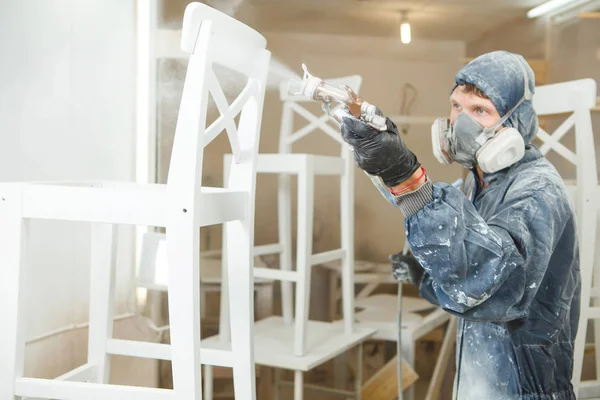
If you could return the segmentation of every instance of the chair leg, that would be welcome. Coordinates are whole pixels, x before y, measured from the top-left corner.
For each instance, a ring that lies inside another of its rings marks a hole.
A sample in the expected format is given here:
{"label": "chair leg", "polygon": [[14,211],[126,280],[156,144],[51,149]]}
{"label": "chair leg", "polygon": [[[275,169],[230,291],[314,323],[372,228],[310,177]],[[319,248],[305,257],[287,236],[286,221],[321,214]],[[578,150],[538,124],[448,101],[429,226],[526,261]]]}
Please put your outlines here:
{"label": "chair leg", "polygon": [[[409,341],[402,341],[408,343],[403,343],[402,350],[403,356],[409,365],[413,368],[415,367],[415,351],[416,341],[411,340]],[[414,400],[414,385],[411,386],[404,391],[403,400]]]}
{"label": "chair leg", "polygon": [[113,330],[116,261],[117,225],[96,223],[91,226],[91,262],[90,285],[90,300],[88,346],[88,363],[97,366],[95,383],[108,383],[110,375],[110,356],[106,351],[107,340],[112,339]]}
{"label": "chair leg", "polygon": [[280,400],[281,394],[280,395],[281,385],[281,370],[278,368],[274,368],[274,389],[273,400]]}
{"label": "chair leg", "polygon": [[235,399],[256,400],[256,384],[255,375],[253,326],[254,328],[254,293],[253,270],[253,240],[250,220],[234,221],[226,223],[227,241],[227,267],[231,339],[231,346],[234,358],[233,373]]}
{"label": "chair leg", "polygon": [[303,398],[303,372],[301,371],[294,371],[294,400],[302,400]]}
{"label": "chair leg", "polygon": [[20,190],[17,186],[1,185],[0,190],[0,263],[3,272],[0,281],[0,303],[2,307],[1,318],[5,329],[0,330],[0,384],[0,400],[12,400],[17,398],[14,394],[15,386],[15,379],[23,377],[24,370],[26,297],[24,291],[28,266],[27,261],[26,247],[28,236],[29,222],[21,218],[21,195]]}
{"label": "chair leg", "polygon": [[[278,227],[279,241],[282,246],[282,252],[280,255],[280,269],[285,270],[292,270],[292,229],[291,200],[290,177],[285,175],[280,175],[278,185]],[[294,319],[293,310],[293,286],[291,281],[281,281],[281,288],[282,314],[285,323],[291,325]]]}
{"label": "chair leg", "polygon": [[314,189],[314,182],[312,171],[309,169],[299,174],[298,179],[298,232],[297,261],[296,265],[298,277],[296,284],[296,292],[295,335],[294,354],[297,356],[303,356],[306,350],[307,338],[307,327],[309,318],[310,296],[311,274],[312,266],[311,262],[313,233]]}
{"label": "chair leg", "polygon": [[212,400],[213,398],[213,366],[209,365],[205,365],[204,368],[204,399],[207,400]]}
{"label": "chair leg", "polygon": [[219,338],[222,343],[229,343],[231,334],[230,323],[230,312],[228,280],[227,264],[227,224],[223,224],[222,248],[221,263],[221,276],[220,299],[219,322]]}
{"label": "chair leg", "polygon": [[191,223],[186,227],[182,221],[178,221],[184,226],[167,227],[166,236],[169,266],[168,300],[171,338],[172,364],[173,383],[175,398],[183,400],[202,400],[202,392],[200,350],[200,284],[199,229]]}
{"label": "chair leg", "polygon": [[362,342],[358,345],[357,350],[356,370],[355,373],[355,400],[361,400],[362,384],[363,357],[363,344]]}

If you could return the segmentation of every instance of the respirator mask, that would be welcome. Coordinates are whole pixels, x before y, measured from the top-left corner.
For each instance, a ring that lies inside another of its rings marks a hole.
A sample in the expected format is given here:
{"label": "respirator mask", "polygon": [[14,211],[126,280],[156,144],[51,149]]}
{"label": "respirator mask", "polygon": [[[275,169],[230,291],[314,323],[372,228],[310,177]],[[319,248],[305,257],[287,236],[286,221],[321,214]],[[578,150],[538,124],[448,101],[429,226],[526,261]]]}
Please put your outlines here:
{"label": "respirator mask", "polygon": [[529,76],[518,58],[518,63],[522,70],[524,77],[524,94],[514,107],[507,112],[493,127],[485,128],[466,113],[460,113],[452,125],[448,118],[439,118],[432,124],[432,136],[433,152],[437,160],[443,164],[450,164],[456,161],[467,169],[473,169],[477,163],[484,173],[493,173],[508,167],[521,160],[525,152],[525,144],[522,136],[516,127],[505,127],[498,130],[504,123],[524,101],[532,99],[533,95],[529,88]]}

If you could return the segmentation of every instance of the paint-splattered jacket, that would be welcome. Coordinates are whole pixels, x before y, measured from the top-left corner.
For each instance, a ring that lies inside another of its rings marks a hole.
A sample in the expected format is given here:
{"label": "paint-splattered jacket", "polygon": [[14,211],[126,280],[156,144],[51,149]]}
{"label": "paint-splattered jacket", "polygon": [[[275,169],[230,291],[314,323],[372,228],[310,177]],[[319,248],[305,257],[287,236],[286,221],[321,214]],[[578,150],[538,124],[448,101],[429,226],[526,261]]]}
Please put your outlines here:
{"label": "paint-splattered jacket", "polygon": [[454,397],[459,400],[552,399],[575,399],[571,383],[573,364],[573,350],[580,309],[580,278],[575,217],[562,180],[552,165],[532,146],[528,146],[525,157],[518,163],[507,169],[484,177],[489,184],[483,191],[472,173],[465,183],[464,193],[451,185],[443,183],[429,183],[402,200],[408,239],[413,253],[425,270],[420,290],[422,296],[459,317],[457,340],[457,374]]}

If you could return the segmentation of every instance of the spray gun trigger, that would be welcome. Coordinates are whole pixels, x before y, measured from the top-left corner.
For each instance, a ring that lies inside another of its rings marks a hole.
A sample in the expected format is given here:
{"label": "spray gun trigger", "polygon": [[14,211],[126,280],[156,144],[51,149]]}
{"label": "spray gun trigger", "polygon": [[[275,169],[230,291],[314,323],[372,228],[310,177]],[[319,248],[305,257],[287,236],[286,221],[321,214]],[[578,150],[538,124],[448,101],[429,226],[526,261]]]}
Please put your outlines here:
{"label": "spray gun trigger", "polygon": [[326,102],[322,102],[321,107],[322,111],[329,117],[331,118],[331,103],[328,101],[324,101]]}

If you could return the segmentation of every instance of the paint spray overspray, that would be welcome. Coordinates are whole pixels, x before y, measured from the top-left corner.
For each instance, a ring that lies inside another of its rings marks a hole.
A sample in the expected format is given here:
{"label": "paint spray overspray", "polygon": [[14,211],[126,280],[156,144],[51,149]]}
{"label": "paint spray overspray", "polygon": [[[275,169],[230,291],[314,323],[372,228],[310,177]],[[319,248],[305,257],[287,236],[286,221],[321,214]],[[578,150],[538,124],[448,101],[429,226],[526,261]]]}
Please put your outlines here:
{"label": "paint spray overspray", "polygon": [[[305,64],[302,64],[304,75],[302,80],[296,79],[290,79],[288,83],[288,94],[292,96],[303,96],[322,103],[322,107],[333,122],[340,126],[342,122],[342,118],[351,116],[362,120],[381,132],[387,130],[387,118],[381,114],[377,107],[367,102],[354,93],[348,86],[334,86],[326,83],[323,79],[314,76],[309,73]],[[378,176],[370,175],[365,172],[379,192],[388,202],[397,207],[394,197]]]}

